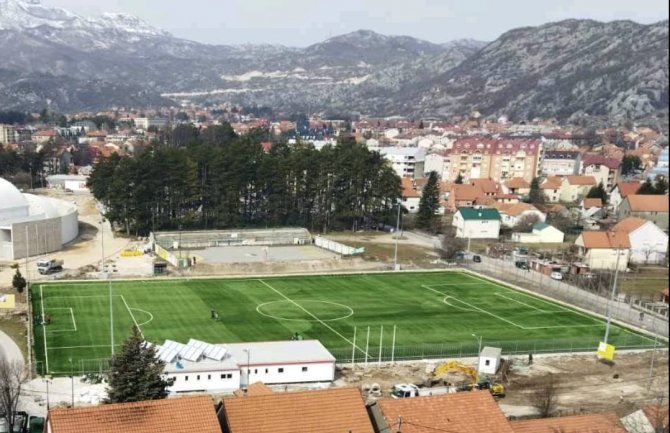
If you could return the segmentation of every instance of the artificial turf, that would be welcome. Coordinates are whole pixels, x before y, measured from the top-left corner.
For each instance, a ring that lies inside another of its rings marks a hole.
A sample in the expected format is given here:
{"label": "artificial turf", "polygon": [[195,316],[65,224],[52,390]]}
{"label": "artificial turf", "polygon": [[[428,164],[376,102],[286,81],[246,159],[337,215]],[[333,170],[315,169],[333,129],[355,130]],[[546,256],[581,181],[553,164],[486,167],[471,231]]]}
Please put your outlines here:
{"label": "artificial turf", "polygon": [[[119,347],[133,325],[138,325],[147,340],[159,344],[168,339],[186,343],[190,337],[213,343],[249,341],[287,340],[297,332],[304,338],[319,339],[342,363],[354,358],[358,362],[383,360],[473,355],[477,352],[480,336],[484,345],[500,346],[508,353],[552,351],[595,350],[604,333],[605,321],[583,312],[463,272],[437,272],[415,273],[396,272],[374,274],[228,279],[197,279],[112,281],[112,303],[115,347]],[[110,309],[109,286],[107,282],[57,282],[31,286],[37,373],[62,374],[95,370],[96,361],[110,358]],[[651,339],[624,328],[612,326],[609,342],[620,347],[650,346]],[[41,325],[42,313],[52,318],[49,324]],[[218,314],[218,319],[212,319],[212,309]]]}

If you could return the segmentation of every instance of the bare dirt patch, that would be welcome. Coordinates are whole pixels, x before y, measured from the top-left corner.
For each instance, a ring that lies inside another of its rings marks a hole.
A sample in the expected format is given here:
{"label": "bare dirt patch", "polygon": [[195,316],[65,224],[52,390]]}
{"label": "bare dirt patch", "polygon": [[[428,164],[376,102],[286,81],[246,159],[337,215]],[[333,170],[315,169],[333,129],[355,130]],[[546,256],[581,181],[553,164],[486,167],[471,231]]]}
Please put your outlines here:
{"label": "bare dirt patch", "polygon": [[[511,368],[506,387],[506,397],[498,401],[509,416],[534,416],[535,392],[550,375],[556,379],[557,414],[593,413],[613,410],[624,413],[646,404],[658,402],[658,398],[664,396],[667,403],[668,375],[668,349],[655,351],[618,353],[612,366],[597,361],[595,355],[587,354],[557,355],[535,355],[533,364],[529,366],[527,357],[510,358]],[[424,386],[438,362],[417,362],[381,366],[371,363],[367,369],[363,366],[345,367],[339,370],[336,385],[341,386],[358,386],[377,384],[381,387],[383,396],[388,398],[391,387],[398,383],[412,383]],[[442,379],[454,385],[467,378],[457,373]],[[649,377],[652,356],[654,356],[654,368],[651,383]],[[475,365],[476,359],[461,359],[464,364]]]}

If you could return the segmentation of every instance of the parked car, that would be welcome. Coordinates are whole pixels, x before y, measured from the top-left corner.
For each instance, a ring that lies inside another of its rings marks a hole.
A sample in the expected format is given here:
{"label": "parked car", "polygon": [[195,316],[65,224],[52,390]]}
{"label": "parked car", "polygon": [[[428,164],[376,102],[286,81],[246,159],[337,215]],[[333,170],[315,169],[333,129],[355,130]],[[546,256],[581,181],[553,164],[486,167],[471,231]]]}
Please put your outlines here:
{"label": "parked car", "polygon": [[476,255],[473,256],[473,261],[476,263],[480,263],[482,262],[481,257],[482,256]]}
{"label": "parked car", "polygon": [[550,274],[550,277],[555,280],[563,280],[563,274],[560,272],[555,271]]}
{"label": "parked car", "polygon": [[516,261],[515,264],[516,267],[520,269],[527,270],[529,270],[529,266],[527,262],[525,261]]}

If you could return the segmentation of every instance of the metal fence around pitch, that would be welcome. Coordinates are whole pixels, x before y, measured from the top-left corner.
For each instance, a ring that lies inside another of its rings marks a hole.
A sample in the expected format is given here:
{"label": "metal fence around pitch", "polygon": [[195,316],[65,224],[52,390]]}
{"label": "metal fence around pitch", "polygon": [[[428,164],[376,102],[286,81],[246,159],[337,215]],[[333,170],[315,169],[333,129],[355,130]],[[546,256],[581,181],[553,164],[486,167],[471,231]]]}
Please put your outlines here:
{"label": "metal fence around pitch", "polygon": [[[354,350],[350,347],[329,349],[338,364],[347,364],[372,365],[400,361],[414,361],[436,359],[477,357],[479,350],[479,342],[468,343],[420,344],[416,345],[384,346],[380,348],[378,344],[368,347],[366,356],[366,351],[364,347]],[[503,356],[526,355],[531,354],[556,354],[586,352],[591,352],[595,354],[599,343],[598,339],[574,339],[565,339],[523,340],[513,341],[482,341],[482,347],[487,346],[501,348]],[[635,350],[659,348],[668,348],[667,344],[661,341],[648,340],[632,334],[623,334],[616,343],[617,350]]]}

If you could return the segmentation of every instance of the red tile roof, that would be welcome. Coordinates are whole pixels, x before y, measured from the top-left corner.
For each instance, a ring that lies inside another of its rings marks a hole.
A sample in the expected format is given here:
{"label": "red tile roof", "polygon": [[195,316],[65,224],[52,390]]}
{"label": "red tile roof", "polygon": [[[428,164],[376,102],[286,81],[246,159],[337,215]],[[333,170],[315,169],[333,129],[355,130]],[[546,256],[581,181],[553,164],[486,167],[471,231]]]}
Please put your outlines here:
{"label": "red tile roof", "polygon": [[615,158],[612,158],[601,155],[586,155],[583,160],[583,166],[586,167],[593,165],[603,165],[611,169],[617,169],[621,165],[621,161]]}
{"label": "red tile roof", "polygon": [[583,201],[583,205],[585,209],[589,209],[595,207],[601,208],[603,205],[602,199],[600,198],[585,198]]}
{"label": "red tile roof", "polygon": [[505,182],[505,186],[510,189],[528,189],[530,188],[530,184],[523,178],[519,177],[509,179]]}
{"label": "red tile roof", "polygon": [[570,175],[565,177],[570,185],[596,185],[596,181],[595,177],[591,176],[584,176]]}
{"label": "red tile roof", "polygon": [[520,202],[518,203],[497,203],[493,205],[496,208],[502,213],[515,217],[520,215],[525,212],[532,211],[540,212],[537,208],[531,204],[527,203]]}
{"label": "red tile roof", "polygon": [[207,396],[197,396],[128,403],[112,404],[88,407],[64,409],[60,408],[49,409],[48,420],[52,433],[143,433],[150,432],[173,433],[221,433],[221,427],[218,421],[211,397]]}
{"label": "red tile roof", "polygon": [[384,399],[377,401],[390,432],[397,432],[398,422],[402,420],[402,433],[456,432],[463,433],[515,433],[496,402],[488,391],[472,391],[467,392],[434,396],[399,399]]}
{"label": "red tile roof", "polygon": [[639,182],[618,182],[617,185],[620,194],[622,198],[624,198],[631,194],[635,194],[639,189],[641,185]]}
{"label": "red tile roof", "polygon": [[335,388],[326,390],[280,393],[222,400],[226,421],[231,433],[349,433],[374,433],[373,428],[360,392],[357,388]]}
{"label": "red tile roof", "polygon": [[562,178],[559,176],[548,176],[545,181],[540,187],[542,189],[560,189],[561,187],[562,182]]}
{"label": "red tile roof", "polygon": [[648,221],[640,218],[632,217],[627,217],[618,222],[613,228],[614,231],[619,231],[625,233],[630,233],[638,228]]}
{"label": "red tile roof", "polygon": [[509,421],[514,433],[554,433],[558,432],[573,433],[591,433],[596,432],[619,433],[626,433],[619,423],[619,418],[615,412],[609,412],[605,413],[556,417],[550,418],[514,421]]}
{"label": "red tile roof", "polygon": [[485,195],[482,190],[476,186],[464,184],[454,184],[452,189],[451,194],[453,194],[456,201],[473,201],[481,198]]}
{"label": "red tile roof", "polygon": [[582,240],[584,247],[590,249],[605,249],[626,248],[630,248],[630,241],[627,233],[620,232],[598,231],[583,231],[580,237]]}
{"label": "red tile roof", "polygon": [[666,195],[642,195],[632,194],[627,196],[625,200],[628,200],[631,211],[636,212],[668,212],[669,207],[668,196]]}
{"label": "red tile roof", "polygon": [[252,396],[261,395],[267,395],[275,393],[273,390],[261,382],[257,382],[250,384],[247,388],[246,393],[244,390],[240,389],[234,391],[233,394],[238,397]]}
{"label": "red tile roof", "polygon": [[412,198],[421,197],[421,193],[415,190],[414,184],[412,179],[408,177],[402,177],[401,182],[402,180],[402,198]]}
{"label": "red tile roof", "polygon": [[481,178],[470,179],[470,184],[479,188],[487,195],[497,193],[498,187],[495,181],[491,179]]}

